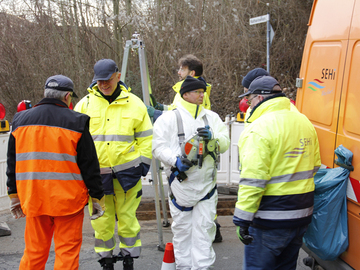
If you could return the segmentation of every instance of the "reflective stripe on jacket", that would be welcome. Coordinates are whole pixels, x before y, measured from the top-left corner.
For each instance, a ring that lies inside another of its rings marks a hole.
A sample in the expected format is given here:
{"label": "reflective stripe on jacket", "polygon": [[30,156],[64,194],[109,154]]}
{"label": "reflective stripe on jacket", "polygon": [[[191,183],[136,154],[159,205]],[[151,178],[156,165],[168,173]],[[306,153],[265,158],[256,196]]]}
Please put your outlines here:
{"label": "reflective stripe on jacket", "polygon": [[[104,177],[107,181],[112,182],[112,177],[111,173],[114,172],[123,188],[126,191],[136,185],[140,178],[146,174],[151,163],[152,129],[152,124],[143,101],[133,94],[129,92],[125,86],[120,83],[121,91],[120,95],[110,104],[98,91],[97,83],[88,88],[89,94],[80,100],[75,107],[75,110],[90,115],[90,132],[93,138],[96,148],[104,184]],[[143,168],[144,163],[148,168]]]}
{"label": "reflective stripe on jacket", "polygon": [[[168,107],[167,105],[165,110],[172,110],[176,108],[177,106],[176,104],[182,100],[180,93],[181,86],[183,82],[183,80],[178,82],[172,87],[176,94],[174,98],[173,103],[170,105]],[[203,102],[202,106],[206,109],[211,110],[210,94],[211,92],[211,85],[205,82],[205,80],[201,77],[195,77],[197,76],[193,77],[203,81],[206,85],[206,91],[204,94]]]}
{"label": "reflective stripe on jacket", "polygon": [[70,215],[79,211],[85,206],[88,200],[88,190],[84,182],[79,168],[77,162],[77,145],[88,122],[88,116],[71,111],[65,104],[59,101],[51,103],[52,99],[44,99],[40,103],[30,110],[24,111],[15,115],[13,122],[13,128],[12,135],[15,139],[16,159],[16,163],[15,170],[17,190],[23,212],[30,217],[43,215],[58,216]]}
{"label": "reflective stripe on jacket", "polygon": [[254,108],[249,118],[250,125],[248,125],[240,137],[238,142],[241,174],[237,201],[234,216],[234,223],[253,223],[262,226],[273,228],[288,228],[295,227],[310,223],[313,210],[314,184],[313,177],[321,165],[319,147],[316,131],[310,121],[302,114],[295,110],[291,109],[290,100],[285,97],[271,97]]}

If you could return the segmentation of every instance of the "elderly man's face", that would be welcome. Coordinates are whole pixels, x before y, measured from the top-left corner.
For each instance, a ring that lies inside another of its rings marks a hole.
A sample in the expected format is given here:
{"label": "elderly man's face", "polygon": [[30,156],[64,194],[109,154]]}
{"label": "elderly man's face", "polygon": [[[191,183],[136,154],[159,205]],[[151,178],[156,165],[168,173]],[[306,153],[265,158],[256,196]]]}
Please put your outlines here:
{"label": "elderly man's face", "polygon": [[113,94],[117,87],[117,85],[120,80],[121,73],[117,72],[116,72],[107,80],[101,80],[97,81],[97,86],[98,84],[99,89],[103,94],[107,96],[111,96]]}
{"label": "elderly man's face", "polygon": [[256,94],[253,94],[249,95],[247,103],[250,107],[252,110],[260,101],[260,96]]}

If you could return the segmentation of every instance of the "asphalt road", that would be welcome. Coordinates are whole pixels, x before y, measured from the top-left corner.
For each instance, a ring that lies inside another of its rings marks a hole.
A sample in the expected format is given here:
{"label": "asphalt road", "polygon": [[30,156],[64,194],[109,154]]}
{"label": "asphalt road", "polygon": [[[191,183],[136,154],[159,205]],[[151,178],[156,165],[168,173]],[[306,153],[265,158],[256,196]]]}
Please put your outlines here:
{"label": "asphalt road", "polygon": [[[221,231],[223,238],[223,242],[219,243],[214,243],[214,247],[216,254],[216,261],[214,265],[214,269],[227,270],[235,270],[242,269],[243,246],[238,240],[232,220],[232,216],[219,216],[218,219],[221,226]],[[10,270],[17,269],[24,249],[24,241],[23,237],[25,225],[25,219],[15,220],[7,213],[0,213],[0,222],[5,222],[11,230],[12,235],[0,237],[0,270]],[[158,232],[156,220],[141,221],[141,226],[142,252],[140,258],[135,261],[135,270],[160,270],[162,265],[163,256],[164,252],[158,250],[157,246],[159,242]],[[94,252],[93,247],[94,240],[93,235],[93,231],[91,226],[87,209],[85,209],[85,215],[83,227],[83,242],[80,257],[80,270],[88,270],[101,269],[98,261],[98,255]],[[172,236],[170,227],[163,228],[163,243],[171,242]],[[47,264],[45,270],[53,269],[53,265],[55,257],[54,251],[54,247],[52,246]],[[301,259],[307,255],[302,250],[299,258],[297,270],[305,270],[310,268],[304,266]],[[118,262],[115,266],[115,269],[122,269],[122,263]],[[114,252],[120,252],[117,246]]]}

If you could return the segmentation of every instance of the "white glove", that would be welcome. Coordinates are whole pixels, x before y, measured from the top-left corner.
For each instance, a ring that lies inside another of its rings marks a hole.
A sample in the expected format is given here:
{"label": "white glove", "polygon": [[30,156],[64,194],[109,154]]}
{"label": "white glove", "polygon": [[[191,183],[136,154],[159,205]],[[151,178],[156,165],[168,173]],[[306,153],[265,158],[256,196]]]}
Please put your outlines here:
{"label": "white glove", "polygon": [[92,216],[89,218],[92,220],[94,220],[102,216],[103,216],[105,208],[105,195],[100,199],[102,200],[95,199],[97,198],[92,198]]}
{"label": "white glove", "polygon": [[25,217],[25,215],[22,210],[21,207],[19,198],[15,197],[17,198],[11,198],[10,205],[10,211],[12,215],[15,219],[17,219]]}

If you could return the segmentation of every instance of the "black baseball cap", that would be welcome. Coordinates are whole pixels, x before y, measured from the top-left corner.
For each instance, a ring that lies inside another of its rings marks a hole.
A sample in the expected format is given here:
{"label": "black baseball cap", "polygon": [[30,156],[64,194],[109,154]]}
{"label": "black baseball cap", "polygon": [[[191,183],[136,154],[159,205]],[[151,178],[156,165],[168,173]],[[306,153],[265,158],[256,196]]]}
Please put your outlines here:
{"label": "black baseball cap", "polygon": [[74,91],[74,86],[73,81],[69,78],[63,75],[56,75],[49,77],[46,81],[45,85],[45,89],[54,89],[60,91],[74,92],[73,93],[73,97],[78,97]]}

